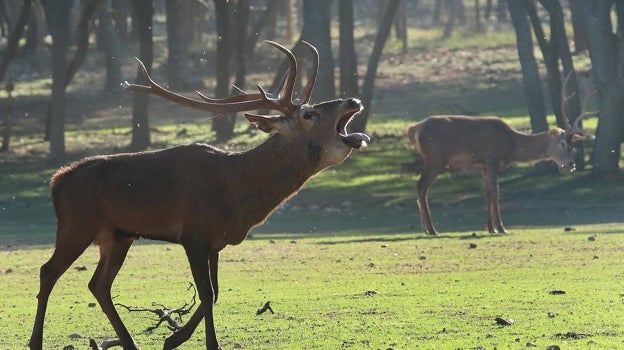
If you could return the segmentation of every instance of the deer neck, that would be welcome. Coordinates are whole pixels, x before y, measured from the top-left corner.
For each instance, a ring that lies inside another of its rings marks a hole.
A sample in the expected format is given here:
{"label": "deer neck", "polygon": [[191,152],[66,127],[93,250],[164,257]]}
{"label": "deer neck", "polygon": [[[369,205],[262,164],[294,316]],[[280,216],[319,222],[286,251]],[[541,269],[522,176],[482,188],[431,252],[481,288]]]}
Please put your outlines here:
{"label": "deer neck", "polygon": [[511,160],[517,162],[529,162],[543,160],[549,158],[548,151],[549,146],[552,139],[549,133],[545,132],[534,134],[526,134],[517,132],[513,136],[513,143],[514,147]]}
{"label": "deer neck", "polygon": [[236,158],[236,165],[242,172],[240,179],[232,179],[232,181],[241,181],[231,185],[238,186],[236,197],[234,201],[234,209],[243,219],[240,223],[250,228],[264,221],[269,214],[273,211],[283,202],[299,191],[302,186],[315,174],[319,171],[318,166],[319,162],[317,156],[303,140],[287,140],[279,135],[275,135],[264,143],[254,149],[238,154]]}

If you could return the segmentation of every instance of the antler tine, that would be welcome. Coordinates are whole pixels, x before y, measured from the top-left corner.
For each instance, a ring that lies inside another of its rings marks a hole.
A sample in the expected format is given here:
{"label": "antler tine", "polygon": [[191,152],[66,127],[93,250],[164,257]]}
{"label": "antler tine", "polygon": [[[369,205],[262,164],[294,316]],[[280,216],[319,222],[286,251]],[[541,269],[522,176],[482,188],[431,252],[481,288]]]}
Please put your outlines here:
{"label": "antler tine", "polygon": [[584,119],[585,119],[591,116],[597,115],[597,113],[593,112],[591,113],[587,112],[587,103],[589,99],[592,95],[596,93],[595,89],[593,92],[585,94],[585,95],[581,103],[581,113],[575,120],[573,124],[572,129],[574,131],[579,131],[581,130],[580,126],[580,122]]}
{"label": "antler tine", "polygon": [[566,96],[567,88],[567,84],[571,76],[574,72],[572,69],[566,76],[562,84],[561,93],[561,107],[562,117],[564,124],[566,130],[570,130],[570,124],[568,116],[566,106],[567,108],[567,102],[568,98],[570,98],[575,95],[573,93],[570,97]]}
{"label": "antler tine", "polygon": [[[285,103],[291,110],[294,106],[292,103],[292,97],[296,79],[297,71],[297,64],[296,59],[292,52],[288,49],[281,45],[273,41],[267,40],[266,39],[266,43],[273,46],[277,48],[284,53],[287,57],[290,63],[290,67],[287,74],[285,91],[284,96],[280,97],[280,102]],[[278,94],[279,90],[274,93]],[[283,83],[279,84],[283,86]]]}
{"label": "antler tine", "polygon": [[308,47],[313,54],[313,60],[312,73],[305,88],[304,89],[300,98],[300,104],[308,103],[310,100],[312,92],[314,86],[318,71],[319,61],[319,54],[317,50],[314,46],[307,42],[302,40],[302,43]]}
{"label": "antler tine", "polygon": [[152,92],[151,87],[157,85],[151,78],[145,66],[142,61],[138,57],[134,57],[138,63],[140,72],[144,78],[149,82],[149,86],[142,85],[130,83],[127,81],[123,81],[122,85],[126,90],[135,92],[150,93]]}
{"label": "antler tine", "polygon": [[144,85],[129,83],[126,80],[123,85],[128,91],[152,94],[157,95],[173,102],[195,109],[213,112],[219,112],[215,107],[221,106],[209,104],[180,95],[164,88],[154,81],[149,74],[144,64],[140,59],[135,57],[135,58],[139,65],[139,69],[144,78],[148,81],[149,85]]}

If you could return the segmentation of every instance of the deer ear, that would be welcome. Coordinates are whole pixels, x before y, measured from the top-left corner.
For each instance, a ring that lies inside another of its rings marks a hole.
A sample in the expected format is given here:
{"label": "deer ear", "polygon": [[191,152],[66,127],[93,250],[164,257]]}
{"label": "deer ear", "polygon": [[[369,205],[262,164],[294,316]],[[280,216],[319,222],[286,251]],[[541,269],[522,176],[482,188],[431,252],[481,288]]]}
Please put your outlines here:
{"label": "deer ear", "polygon": [[576,133],[574,133],[571,138],[571,142],[575,142],[583,140],[586,138],[584,135]]}
{"label": "deer ear", "polygon": [[549,131],[550,135],[554,137],[558,137],[564,134],[565,131],[563,129],[559,128],[554,128],[550,130]]}
{"label": "deer ear", "polygon": [[283,129],[284,119],[282,116],[274,115],[262,115],[247,113],[245,113],[245,117],[259,129],[264,132],[269,133],[273,133],[281,131]]}

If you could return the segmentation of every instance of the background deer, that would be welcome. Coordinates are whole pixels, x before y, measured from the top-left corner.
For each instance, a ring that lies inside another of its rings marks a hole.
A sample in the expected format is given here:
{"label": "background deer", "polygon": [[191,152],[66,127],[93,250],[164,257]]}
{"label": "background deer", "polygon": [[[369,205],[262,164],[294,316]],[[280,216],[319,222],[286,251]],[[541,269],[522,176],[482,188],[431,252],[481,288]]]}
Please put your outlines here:
{"label": "background deer", "polygon": [[498,117],[476,117],[452,115],[431,116],[408,128],[407,136],[424,162],[422,173],[417,185],[417,202],[424,232],[433,235],[437,234],[431,218],[427,195],[428,190],[439,174],[452,169],[461,169],[473,167],[481,168],[486,201],[487,228],[490,233],[507,233],[502,221],[499,205],[497,176],[499,172],[514,162],[530,162],[550,159],[556,163],[560,172],[566,173],[573,172],[575,168],[572,143],[584,139],[580,121],[589,115],[583,112],[571,126],[565,111],[565,90],[568,77],[564,80],[562,106],[566,129],[555,128],[549,131],[536,134],[524,134],[513,129]]}
{"label": "background deer", "polygon": [[[185,249],[201,302],[188,325],[165,341],[164,349],[173,349],[189,338],[200,319],[205,319],[206,349],[219,349],[213,319],[213,307],[218,295],[218,253],[227,245],[236,245],[243,241],[251,228],[263,222],[272,211],[301,188],[308,179],[323,169],[341,163],[354,149],[365,146],[371,140],[362,133],[347,134],[347,124],[363,109],[358,99],[339,99],[312,105],[308,104],[318,69],[318,53],[314,47],[306,43],[314,55],[312,75],[300,96],[292,98],[297,71],[296,59],[289,50],[274,42],[267,42],[283,52],[290,60],[290,69],[278,90],[270,94],[258,85],[258,93],[240,95],[222,99],[211,99],[199,94],[203,100],[191,99],[166,90],[153,81],[141,63],[141,69],[149,82],[148,86],[125,84],[130,91],[155,94],[188,107],[216,113],[258,110],[275,110],[284,114],[279,116],[245,114],[246,118],[261,130],[273,135],[257,147],[241,153],[230,153],[204,144],[192,144],[159,151],[91,157],[61,169],[51,178],[52,198],[57,220],[56,246],[53,255],[41,268],[37,312],[29,345],[31,349],[41,349],[45,314],[49,296],[57,280],[91,243],[100,246],[100,260],[88,286],[114,329],[124,349],[138,349],[111,301],[111,286],[134,239],[147,238],[181,244]],[[285,80],[285,94],[281,93]]]}

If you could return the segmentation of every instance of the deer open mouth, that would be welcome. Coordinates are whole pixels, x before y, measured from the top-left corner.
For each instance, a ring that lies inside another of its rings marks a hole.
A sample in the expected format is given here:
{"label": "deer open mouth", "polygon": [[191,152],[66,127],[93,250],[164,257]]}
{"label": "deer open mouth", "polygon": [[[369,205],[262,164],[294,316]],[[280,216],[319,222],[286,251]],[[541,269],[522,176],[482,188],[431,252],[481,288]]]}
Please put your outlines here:
{"label": "deer open mouth", "polygon": [[348,124],[352,121],[355,116],[358,115],[362,108],[362,107],[358,100],[352,99],[358,103],[353,103],[355,108],[342,114],[338,121],[336,129],[338,133],[342,138],[343,143],[353,148],[359,148],[366,147],[371,140],[369,136],[363,133],[348,133],[346,129]]}

